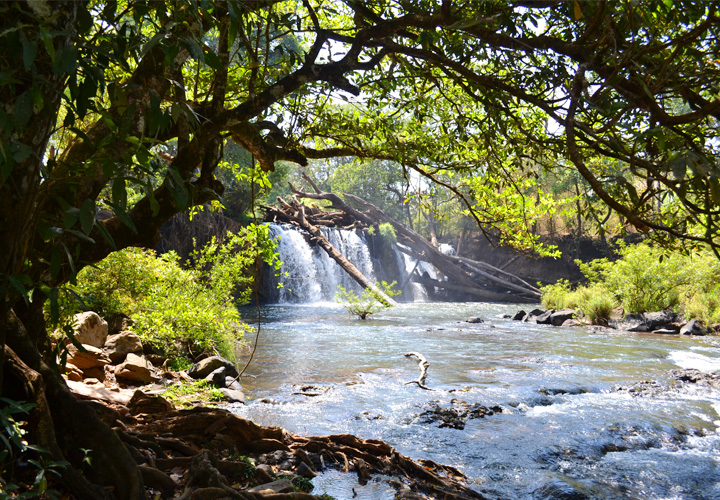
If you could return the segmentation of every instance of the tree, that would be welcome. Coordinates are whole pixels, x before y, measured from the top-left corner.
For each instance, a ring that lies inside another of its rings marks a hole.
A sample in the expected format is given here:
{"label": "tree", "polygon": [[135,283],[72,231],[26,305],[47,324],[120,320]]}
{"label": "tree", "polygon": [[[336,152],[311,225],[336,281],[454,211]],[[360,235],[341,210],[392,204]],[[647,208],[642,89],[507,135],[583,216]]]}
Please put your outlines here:
{"label": "tree", "polygon": [[[502,223],[504,208],[518,222],[516,203],[527,197],[522,184],[535,175],[527,166],[532,160],[552,169],[558,158],[567,158],[601,199],[640,232],[717,248],[720,196],[717,133],[720,104],[716,92],[720,78],[717,4],[686,1],[619,2],[566,0],[362,2],[277,1],[147,2],[142,0],[20,1],[0,3],[0,296],[0,384],[3,396],[35,402],[31,439],[48,449],[53,459],[70,461],[62,479],[79,497],[94,498],[104,494],[94,485],[111,483],[118,498],[144,498],[141,476],[118,437],[70,394],[57,372],[43,312],[47,301],[53,321],[58,288],[84,267],[123,247],[155,245],[160,226],[176,212],[222,197],[223,187],[216,175],[226,140],[243,147],[262,170],[270,171],[278,160],[305,164],[307,159],[352,156],[394,161],[429,178],[462,198],[468,214],[482,224],[486,206],[495,224],[481,226],[492,236],[512,235],[515,229]],[[614,160],[631,179],[609,177],[595,167],[603,157]],[[85,476],[78,473],[82,448],[90,448],[105,443]],[[463,177],[479,184],[462,185]]]}

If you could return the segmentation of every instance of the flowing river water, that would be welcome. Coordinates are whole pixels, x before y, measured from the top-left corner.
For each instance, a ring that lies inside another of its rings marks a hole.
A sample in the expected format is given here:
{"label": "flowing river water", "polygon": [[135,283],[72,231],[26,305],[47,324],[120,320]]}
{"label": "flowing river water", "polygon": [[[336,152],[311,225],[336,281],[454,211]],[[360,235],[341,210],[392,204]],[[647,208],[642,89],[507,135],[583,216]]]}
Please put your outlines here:
{"label": "flowing river water", "polygon": [[[404,303],[364,322],[351,317],[336,303],[264,306],[258,352],[243,381],[249,404],[234,406],[233,411],[260,424],[279,426],[304,436],[347,433],[384,440],[408,456],[456,466],[468,477],[472,486],[489,498],[526,499],[720,499],[720,392],[707,383],[681,383],[672,371],[694,368],[707,372],[720,371],[720,338],[652,335],[586,327],[552,327],[503,319],[503,314],[515,314],[519,305],[472,303]],[[364,486],[357,485],[356,475],[332,471],[313,479],[316,494],[327,493],[338,499],[365,499],[392,499],[395,493],[389,484],[379,478]],[[411,351],[422,353],[430,364],[426,383],[432,392],[404,383],[419,377],[417,361],[402,355]],[[430,416],[444,410],[460,416],[465,428],[444,427]],[[468,316],[482,316],[484,323],[466,323]],[[491,408],[484,418],[472,410]],[[244,311],[250,319],[255,310]]]}

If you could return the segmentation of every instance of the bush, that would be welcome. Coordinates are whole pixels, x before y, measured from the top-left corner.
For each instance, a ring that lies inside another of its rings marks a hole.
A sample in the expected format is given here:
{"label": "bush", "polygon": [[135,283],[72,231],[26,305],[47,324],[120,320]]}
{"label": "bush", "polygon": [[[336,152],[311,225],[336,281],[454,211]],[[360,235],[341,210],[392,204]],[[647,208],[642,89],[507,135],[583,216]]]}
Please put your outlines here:
{"label": "bush", "polygon": [[212,351],[230,358],[234,357],[236,347],[249,327],[241,321],[236,306],[247,301],[252,291],[249,285],[253,280],[251,267],[255,262],[254,244],[259,241],[258,251],[262,259],[277,267],[277,256],[265,227],[246,227],[240,234],[229,234],[225,242],[221,244],[214,240],[205,247],[193,253],[191,267],[185,269],[180,266],[179,257],[172,251],[157,257],[153,251],[130,248],[112,254],[95,266],[85,268],[78,275],[76,285],[68,287],[63,313],[67,316],[77,311],[77,302],[68,299],[78,296],[83,310],[94,310],[106,318],[118,313],[130,315],[134,322],[131,328],[142,340],[153,344],[169,356],[198,354],[203,351]]}
{"label": "bush", "polygon": [[[364,320],[369,316],[387,308],[392,306],[376,294],[376,292],[369,288],[364,289],[360,296],[352,291],[346,291],[342,286],[338,286],[338,291],[335,298],[336,301],[341,303],[350,313],[355,315]],[[395,280],[389,284],[384,281],[380,281],[376,286],[389,297],[398,295],[402,292],[392,289],[396,284]]]}
{"label": "bush", "polygon": [[671,309],[699,319],[707,323],[720,322],[720,287],[717,283],[717,278],[720,274],[720,261],[708,251],[696,251],[687,255],[676,252],[669,254],[664,250],[642,243],[630,246],[622,246],[618,252],[620,259],[611,262],[607,259],[599,259],[586,263],[576,261],[590,284],[572,290],[569,283],[565,280],[542,288],[542,302],[547,307],[580,309],[589,318],[607,318],[614,307],[621,305],[626,312],[633,313]]}

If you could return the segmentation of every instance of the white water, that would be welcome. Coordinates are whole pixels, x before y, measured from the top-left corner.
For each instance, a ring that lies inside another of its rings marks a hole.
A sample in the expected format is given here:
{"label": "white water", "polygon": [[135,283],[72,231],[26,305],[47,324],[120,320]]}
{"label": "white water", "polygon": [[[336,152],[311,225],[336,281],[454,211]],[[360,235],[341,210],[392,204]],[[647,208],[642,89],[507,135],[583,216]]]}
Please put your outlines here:
{"label": "white water", "polygon": [[[560,328],[516,322],[499,317],[516,312],[520,306],[477,303],[402,304],[367,322],[351,318],[336,303],[265,306],[259,351],[244,384],[250,403],[233,410],[263,425],[278,425],[304,435],[347,433],[386,440],[403,454],[457,466],[467,475],[474,487],[491,499],[720,499],[720,392],[704,384],[677,385],[670,372],[681,367],[711,368],[720,366],[720,340],[716,337],[655,336],[585,328]],[[424,423],[418,415],[435,403],[446,407],[453,399],[486,406],[500,405],[503,413],[467,421],[465,429],[440,428],[438,423]],[[351,499],[353,487],[361,499],[393,499],[392,489],[382,481],[359,487],[355,475],[330,472],[315,480],[317,494],[326,492],[340,499]],[[402,354],[409,351],[422,352],[431,364],[427,384],[435,390],[430,392],[404,383],[417,377],[417,364]],[[617,387],[629,387],[644,381],[657,381],[657,391],[635,395]],[[297,393],[299,386],[314,384],[323,395],[311,398]],[[468,316],[483,316],[486,323],[472,324],[461,321]]]}
{"label": "white water", "polygon": [[[277,240],[280,259],[284,264],[281,271],[284,275],[278,276],[266,275],[266,294],[271,302],[282,303],[311,303],[333,300],[338,290],[338,286],[357,292],[361,290],[358,284],[319,246],[311,246],[308,242],[309,237],[292,225],[270,224],[271,235]],[[376,282],[376,274],[368,246],[363,236],[352,230],[321,228],[323,234],[335,248],[363,274],[371,281]],[[426,299],[426,294],[422,287],[408,279],[410,273],[417,267],[419,274],[427,273],[431,278],[436,279],[436,274],[432,266],[422,261],[416,266],[416,261],[395,248],[395,254],[401,274],[393,278],[399,286],[404,285],[401,301],[422,301]],[[278,283],[282,283],[282,287],[278,288]]]}

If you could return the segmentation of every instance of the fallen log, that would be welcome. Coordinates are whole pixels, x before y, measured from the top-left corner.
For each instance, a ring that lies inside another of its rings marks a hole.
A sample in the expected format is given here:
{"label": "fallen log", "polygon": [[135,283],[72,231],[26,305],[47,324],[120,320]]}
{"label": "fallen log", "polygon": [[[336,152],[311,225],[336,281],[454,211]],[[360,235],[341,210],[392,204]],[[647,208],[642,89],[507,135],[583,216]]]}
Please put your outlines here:
{"label": "fallen log", "polygon": [[[324,251],[348,273],[357,283],[365,289],[370,289],[380,301],[390,306],[396,306],[397,302],[382,291],[336,249],[327,239],[322,233],[319,228],[310,223],[305,214],[305,207],[295,199],[294,201],[298,209],[298,215],[295,219],[299,226],[311,234]],[[287,205],[287,203],[278,196],[278,201]]]}
{"label": "fallen log", "polygon": [[412,281],[427,286],[431,286],[443,289],[462,292],[487,301],[496,302],[510,302],[533,303],[537,303],[537,299],[515,294],[493,292],[474,287],[467,287],[462,285],[458,285],[450,281],[440,281],[427,277],[416,275],[411,276]]}

